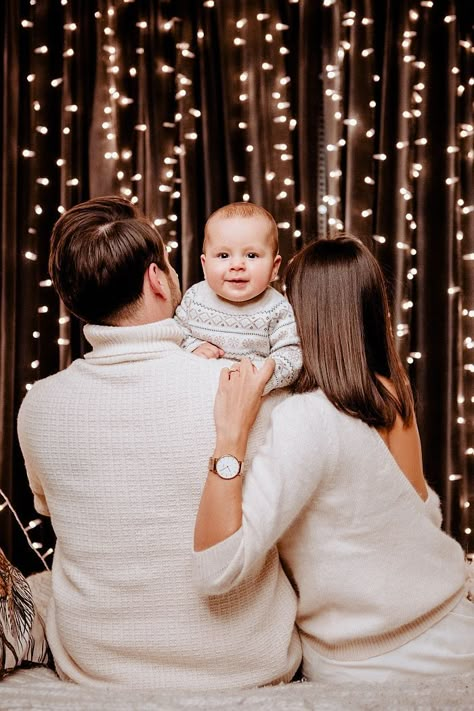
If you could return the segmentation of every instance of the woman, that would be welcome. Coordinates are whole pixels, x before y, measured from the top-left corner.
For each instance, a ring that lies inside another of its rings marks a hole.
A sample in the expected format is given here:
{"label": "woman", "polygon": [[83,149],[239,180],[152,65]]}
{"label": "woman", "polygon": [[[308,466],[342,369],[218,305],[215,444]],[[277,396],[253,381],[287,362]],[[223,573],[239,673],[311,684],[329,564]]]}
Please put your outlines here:
{"label": "woman", "polygon": [[299,594],[298,623],[303,645],[303,671],[305,678],[338,681],[348,679],[373,680],[474,670],[474,606],[466,597],[466,570],[462,548],[442,531],[438,497],[425,481],[411,388],[393,344],[384,279],[376,260],[360,241],[349,237],[313,242],[293,258],[286,275],[287,295],[294,309],[303,355],[303,366],[292,396],[273,409],[271,432],[246,473],[242,496],[242,476],[233,476],[245,454],[247,437],[259,406],[260,395],[273,367],[268,363],[258,373],[248,361],[242,361],[238,370],[223,369],[215,409],[217,439],[197,518],[195,533],[195,574],[200,590],[215,595],[236,586],[263,561],[266,553],[277,541],[284,568]]}

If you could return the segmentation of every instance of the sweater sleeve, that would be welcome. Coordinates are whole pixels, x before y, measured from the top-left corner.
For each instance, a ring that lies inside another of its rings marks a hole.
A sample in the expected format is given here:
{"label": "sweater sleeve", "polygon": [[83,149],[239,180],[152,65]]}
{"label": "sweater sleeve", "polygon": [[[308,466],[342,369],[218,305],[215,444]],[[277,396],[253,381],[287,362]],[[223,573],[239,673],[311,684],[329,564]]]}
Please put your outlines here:
{"label": "sweater sleeve", "polygon": [[175,322],[180,328],[183,335],[183,340],[181,343],[181,347],[190,353],[205,342],[197,338],[193,335],[192,326],[192,320],[191,313],[194,301],[194,287],[192,287],[187,290],[176,310],[174,318]]}
{"label": "sweater sleeve", "polygon": [[244,480],[242,507],[242,526],[236,533],[211,548],[193,554],[193,576],[195,585],[201,592],[209,595],[222,594],[237,586],[250,574],[261,566],[268,552],[295,520],[314,495],[323,476],[330,475],[336,465],[338,453],[337,439],[334,432],[330,432],[320,407],[320,402],[313,397],[303,395],[290,398],[274,409],[271,426],[264,443],[255,456]]}
{"label": "sweater sleeve", "polygon": [[426,514],[437,528],[441,528],[442,524],[442,516],[441,505],[439,497],[435,491],[430,487],[428,485],[428,497],[425,502],[425,510]]}
{"label": "sweater sleeve", "polygon": [[302,363],[302,357],[293,310],[288,301],[282,299],[276,312],[271,321],[269,334],[270,348],[269,356],[275,360],[275,370],[264,391],[264,395],[274,389],[286,387],[292,384],[296,379],[301,369]]}
{"label": "sweater sleeve", "polygon": [[34,507],[39,514],[46,516],[50,516],[50,514],[43,488],[38,468],[30,449],[29,443],[32,432],[31,431],[32,427],[37,419],[37,416],[29,405],[33,396],[33,391],[30,391],[25,398],[20,409],[18,419],[18,436],[22,453],[24,458],[25,466],[30,486],[34,499]]}

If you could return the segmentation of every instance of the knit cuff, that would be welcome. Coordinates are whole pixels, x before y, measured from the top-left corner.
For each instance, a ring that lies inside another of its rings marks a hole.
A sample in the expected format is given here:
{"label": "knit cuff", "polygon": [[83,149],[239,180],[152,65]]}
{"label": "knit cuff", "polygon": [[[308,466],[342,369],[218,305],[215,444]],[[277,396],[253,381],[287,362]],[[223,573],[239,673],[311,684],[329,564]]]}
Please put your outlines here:
{"label": "knit cuff", "polygon": [[244,558],[243,551],[243,532],[242,528],[221,542],[205,550],[193,553],[193,582],[196,588],[202,593],[208,595],[222,594],[231,589],[242,570]]}

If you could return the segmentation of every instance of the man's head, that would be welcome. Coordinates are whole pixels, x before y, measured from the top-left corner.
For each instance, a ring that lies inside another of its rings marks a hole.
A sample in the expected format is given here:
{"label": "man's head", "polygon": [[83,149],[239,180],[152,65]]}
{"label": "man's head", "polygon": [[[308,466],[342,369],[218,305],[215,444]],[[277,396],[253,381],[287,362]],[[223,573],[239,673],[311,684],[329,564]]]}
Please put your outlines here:
{"label": "man's head", "polygon": [[111,196],[93,199],[75,206],[69,210],[58,220],[53,229],[50,248],[49,269],[54,286],[68,309],[82,320],[91,323],[115,325],[121,321],[132,319],[145,294],[156,295],[158,299],[162,288],[163,298],[169,302],[170,316],[180,299],[179,284],[174,270],[170,267],[165,246],[159,234],[134,205],[122,198]]}
{"label": "man's head", "polygon": [[278,250],[278,233],[275,219],[263,208],[250,203],[241,202],[227,205],[214,212],[207,221],[205,228],[205,235],[201,260],[206,279],[211,289],[222,298],[237,303],[246,302],[260,295],[276,277],[281,260]]}

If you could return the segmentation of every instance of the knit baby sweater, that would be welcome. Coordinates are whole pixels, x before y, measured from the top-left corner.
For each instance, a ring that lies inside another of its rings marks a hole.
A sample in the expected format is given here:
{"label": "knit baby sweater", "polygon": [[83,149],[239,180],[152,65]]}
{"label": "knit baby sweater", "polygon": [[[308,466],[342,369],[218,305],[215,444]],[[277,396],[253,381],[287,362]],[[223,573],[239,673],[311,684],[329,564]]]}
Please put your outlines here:
{"label": "knit baby sweater", "polygon": [[202,281],[188,289],[176,311],[175,318],[183,330],[184,338],[182,345],[187,351],[193,351],[204,342],[209,342],[223,349],[226,358],[239,361],[246,356],[257,364],[270,356],[275,360],[275,372],[264,390],[265,394],[276,388],[282,388],[294,382],[301,368],[302,360],[292,307],[287,300],[272,287],[268,287],[262,295],[250,302],[234,303],[221,298],[213,292],[206,281]]}
{"label": "knit baby sweater", "polygon": [[320,391],[292,396],[272,412],[272,428],[245,477],[242,527],[224,542],[194,555],[194,573],[197,586],[203,591],[216,594],[229,590],[258,566],[271,546],[280,539],[279,549],[285,568],[298,593],[298,624],[302,639],[305,672],[310,678],[314,652],[329,658],[341,660],[361,660],[397,648],[433,625],[450,611],[463,596],[465,579],[464,558],[462,547],[440,529],[439,499],[431,489],[428,501],[423,501],[400,469],[377,431],[361,421],[338,411]]}
{"label": "knit baby sweater", "polygon": [[[20,441],[37,510],[51,517],[57,540],[52,571],[53,593],[47,616],[47,635],[60,676],[88,685],[119,684],[145,689],[159,688],[220,689],[249,687],[291,678],[301,659],[301,646],[294,628],[297,601],[273,548],[256,574],[227,595],[209,598],[196,592],[192,584],[192,556],[194,523],[214,441],[213,402],[223,362],[198,358],[180,349],[181,331],[172,319],[130,328],[86,326],[84,332],[94,349],[62,371],[35,384],[23,401],[18,424]],[[254,427],[249,457],[263,440],[272,407],[285,397],[280,391],[265,398],[264,411]]]}

